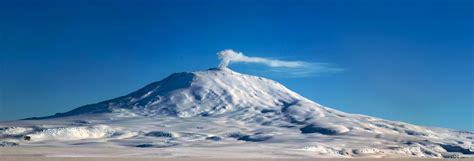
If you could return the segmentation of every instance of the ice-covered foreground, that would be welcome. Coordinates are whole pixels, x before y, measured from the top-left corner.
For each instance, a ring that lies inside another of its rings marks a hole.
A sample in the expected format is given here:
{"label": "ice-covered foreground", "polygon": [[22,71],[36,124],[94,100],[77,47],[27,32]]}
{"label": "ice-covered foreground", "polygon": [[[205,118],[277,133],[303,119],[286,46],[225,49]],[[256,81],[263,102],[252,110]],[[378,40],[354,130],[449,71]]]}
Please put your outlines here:
{"label": "ice-covered foreground", "polygon": [[138,154],[153,156],[154,152],[172,151],[170,156],[198,156],[207,157],[249,156],[260,157],[276,156],[299,157],[433,157],[439,158],[468,157],[474,156],[474,132],[417,126],[401,122],[392,121],[361,115],[349,114],[322,106],[303,97],[274,81],[259,77],[238,73],[226,68],[188,73],[175,73],[161,81],[152,83],[131,94],[110,100],[77,108],[71,111],[47,117],[15,121],[0,122],[0,146],[38,147],[115,148],[129,148],[127,155],[137,155],[141,150],[148,152]]}

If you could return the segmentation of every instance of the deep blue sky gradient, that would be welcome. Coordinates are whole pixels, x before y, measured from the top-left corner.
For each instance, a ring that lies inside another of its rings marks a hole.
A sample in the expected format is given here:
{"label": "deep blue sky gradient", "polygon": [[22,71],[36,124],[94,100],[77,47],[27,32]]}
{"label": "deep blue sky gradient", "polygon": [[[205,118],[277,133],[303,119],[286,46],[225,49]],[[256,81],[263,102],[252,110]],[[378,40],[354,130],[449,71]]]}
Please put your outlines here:
{"label": "deep blue sky gradient", "polygon": [[230,67],[239,72],[267,77],[280,82],[289,88],[323,105],[346,112],[363,114],[422,125],[446,127],[474,131],[473,64],[473,15],[474,5],[472,0],[367,0],[257,1],[224,1],[95,0],[68,1],[56,0],[16,0],[0,2],[0,120],[5,120],[47,115],[67,111],[79,106],[117,97],[133,91],[176,72],[201,70],[217,66],[218,62],[215,52],[225,49],[233,49],[251,56],[269,57],[287,60],[300,60],[331,63],[346,70],[338,73],[325,73],[302,78],[286,77],[282,74],[269,72],[263,66],[244,64],[234,64]]}

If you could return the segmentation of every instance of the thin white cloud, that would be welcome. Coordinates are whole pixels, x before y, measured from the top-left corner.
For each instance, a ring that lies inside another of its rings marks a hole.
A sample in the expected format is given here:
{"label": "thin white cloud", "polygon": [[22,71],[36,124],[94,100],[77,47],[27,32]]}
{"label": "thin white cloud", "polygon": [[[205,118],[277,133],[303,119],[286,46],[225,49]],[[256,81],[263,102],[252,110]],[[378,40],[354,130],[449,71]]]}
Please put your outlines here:
{"label": "thin white cloud", "polygon": [[265,58],[261,57],[250,57],[245,55],[241,52],[237,52],[231,49],[227,49],[217,53],[221,61],[218,68],[227,68],[228,65],[232,63],[244,62],[247,63],[256,63],[263,64],[272,68],[270,71],[282,73],[287,73],[292,76],[299,77],[303,77],[310,76],[316,74],[332,72],[340,72],[344,70],[344,69],[336,67],[334,65],[327,63],[322,63],[299,61],[286,61],[282,60]]}

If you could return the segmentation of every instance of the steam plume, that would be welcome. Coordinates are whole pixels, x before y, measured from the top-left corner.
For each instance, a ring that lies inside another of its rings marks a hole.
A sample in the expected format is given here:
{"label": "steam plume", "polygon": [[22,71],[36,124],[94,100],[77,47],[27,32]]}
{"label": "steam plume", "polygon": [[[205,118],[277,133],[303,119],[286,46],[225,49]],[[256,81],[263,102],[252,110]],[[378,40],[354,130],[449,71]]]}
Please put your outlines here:
{"label": "steam plume", "polygon": [[230,49],[226,50],[220,51],[221,52],[217,53],[218,56],[221,61],[219,65],[219,68],[226,68],[230,63],[235,62],[236,62],[259,63],[267,65],[271,67],[285,67],[292,68],[303,67],[307,65],[310,65],[305,62],[299,61],[284,61],[275,59],[271,59],[258,57],[250,57],[246,56],[241,52],[237,52]]}
{"label": "steam plume", "polygon": [[331,73],[344,71],[344,69],[336,67],[334,65],[327,63],[315,62],[293,61],[288,61],[258,57],[250,57],[245,55],[241,52],[237,52],[231,49],[227,49],[219,52],[217,54],[220,60],[219,68],[227,68],[230,63],[244,62],[249,63],[258,63],[266,65],[272,68],[266,71],[277,73],[284,73],[285,76],[296,77],[305,77],[321,73]]}

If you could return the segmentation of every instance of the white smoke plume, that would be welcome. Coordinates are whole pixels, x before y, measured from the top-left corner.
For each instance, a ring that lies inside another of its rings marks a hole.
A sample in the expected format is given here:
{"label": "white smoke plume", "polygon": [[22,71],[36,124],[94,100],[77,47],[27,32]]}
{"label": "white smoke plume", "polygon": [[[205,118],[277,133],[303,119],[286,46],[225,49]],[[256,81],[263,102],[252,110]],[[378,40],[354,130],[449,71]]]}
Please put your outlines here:
{"label": "white smoke plume", "polygon": [[217,54],[220,60],[219,68],[226,68],[231,63],[243,62],[250,63],[258,63],[266,65],[275,69],[269,71],[277,71],[281,73],[287,71],[295,76],[308,76],[316,73],[329,72],[336,72],[343,71],[343,69],[334,67],[330,64],[326,63],[318,63],[299,61],[288,61],[258,57],[250,57],[245,55],[241,52],[237,52],[231,49],[227,49],[219,52]]}
{"label": "white smoke plume", "polygon": [[246,56],[241,52],[237,52],[233,50],[229,49],[218,52],[217,54],[221,60],[220,65],[219,63],[219,68],[226,68],[230,63],[235,62],[236,62],[259,63],[267,65],[271,67],[286,67],[291,68],[302,67],[309,64],[305,63],[307,62],[297,61],[284,61],[275,59],[271,59],[258,57],[250,57]]}

